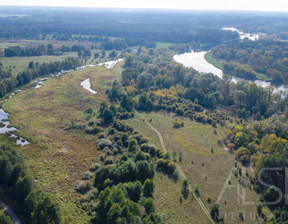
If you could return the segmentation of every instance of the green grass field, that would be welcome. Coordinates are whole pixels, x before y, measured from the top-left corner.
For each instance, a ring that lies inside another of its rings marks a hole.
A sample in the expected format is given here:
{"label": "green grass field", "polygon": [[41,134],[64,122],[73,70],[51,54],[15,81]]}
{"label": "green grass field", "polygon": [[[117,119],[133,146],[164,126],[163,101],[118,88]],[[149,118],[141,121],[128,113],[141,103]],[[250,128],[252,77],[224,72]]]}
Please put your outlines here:
{"label": "green grass field", "polygon": [[[26,165],[33,175],[38,186],[46,192],[60,204],[63,219],[64,223],[88,223],[90,218],[81,208],[80,201],[80,195],[75,192],[75,188],[77,181],[81,179],[84,172],[89,169],[92,159],[96,157],[98,153],[96,150],[95,138],[84,134],[84,130],[66,130],[70,125],[72,120],[76,122],[86,123],[84,110],[90,107],[96,111],[103,100],[108,100],[105,92],[117,75],[121,74],[121,65],[117,65],[114,69],[108,70],[103,67],[93,67],[69,73],[58,78],[49,80],[39,89],[30,89],[20,92],[13,98],[3,104],[3,109],[10,113],[11,125],[16,126],[19,130],[19,134],[29,139],[32,143],[23,147],[17,147],[20,154],[24,157]],[[89,77],[93,88],[99,92],[95,96],[80,86],[80,82]]]}
{"label": "green grass field", "polygon": [[48,63],[58,61],[62,61],[69,57],[75,57],[77,56],[77,52],[71,52],[61,55],[52,55],[50,56],[46,55],[42,56],[26,57],[4,57],[0,58],[0,60],[5,68],[11,69],[13,77],[14,76],[15,76],[20,72],[26,69],[31,61],[37,62],[41,64],[45,62],[46,63]]}
{"label": "green grass field", "polygon": [[[163,137],[166,147],[172,156],[175,151],[177,160],[181,152],[183,161],[178,163],[193,188],[197,183],[200,187],[201,199],[209,211],[218,198],[221,191],[231,170],[234,166],[235,161],[234,156],[227,152],[221,147],[217,145],[217,140],[223,138],[225,131],[225,127],[217,127],[217,135],[214,134],[214,128],[209,125],[204,125],[187,119],[183,119],[184,123],[184,128],[176,129],[171,128],[175,118],[168,114],[161,114],[152,112],[148,114],[142,113],[143,116],[148,120],[152,119],[151,125],[159,131]],[[251,218],[256,211],[256,207],[258,200],[257,194],[245,187],[245,197],[241,186],[237,184],[237,180],[233,175],[231,178],[231,186],[226,189],[220,202],[220,213],[225,219],[225,223],[242,223],[239,218],[239,213],[242,212],[248,216],[244,223],[261,223],[261,220]],[[159,200],[163,197],[161,192],[158,200],[157,195],[156,203],[165,203],[170,209],[166,208],[168,216],[167,222],[174,223],[179,223],[172,220],[179,220],[178,214],[186,213],[182,206],[176,206],[182,193],[178,193],[178,197],[174,197],[175,192],[174,188],[166,186],[164,194],[171,195],[171,201]],[[126,122],[131,125],[137,130],[147,136],[157,147],[161,147],[157,136],[141,119],[141,117],[136,117]],[[205,216],[194,216],[194,214],[202,214],[201,208],[194,202],[187,205],[187,209],[197,209],[190,215],[197,218],[192,223],[204,223],[209,222]],[[245,200],[250,202],[254,201],[255,205],[248,205],[244,203]],[[213,147],[215,153],[211,154],[211,147]],[[169,204],[175,204],[175,207],[169,207]],[[208,203],[208,197],[213,202]],[[164,186],[166,182],[162,181]],[[191,208],[195,205],[197,207]]]}

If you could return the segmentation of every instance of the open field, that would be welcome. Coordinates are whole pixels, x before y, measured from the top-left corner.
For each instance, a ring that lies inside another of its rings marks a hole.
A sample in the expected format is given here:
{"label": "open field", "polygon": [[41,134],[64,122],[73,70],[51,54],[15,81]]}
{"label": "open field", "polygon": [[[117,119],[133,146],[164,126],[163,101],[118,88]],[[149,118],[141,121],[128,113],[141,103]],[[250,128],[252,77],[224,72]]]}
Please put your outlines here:
{"label": "open field", "polygon": [[11,69],[13,77],[14,76],[15,76],[20,72],[26,69],[31,61],[37,62],[40,64],[45,63],[43,62],[48,63],[58,61],[62,61],[69,57],[77,57],[77,52],[69,52],[62,55],[53,55],[49,56],[47,55],[42,56],[24,57],[6,57],[0,58],[0,60],[5,68]]}
{"label": "open field", "polygon": [[[84,130],[67,130],[73,120],[77,123],[86,123],[84,110],[90,107],[96,111],[102,100],[107,100],[105,92],[117,75],[121,73],[121,65],[117,65],[114,69],[108,70],[103,67],[93,67],[69,73],[58,78],[49,80],[39,89],[30,89],[20,92],[13,98],[3,104],[3,109],[10,113],[11,125],[16,126],[19,130],[19,134],[30,140],[32,144],[22,147],[18,147],[18,152],[24,157],[26,165],[33,175],[37,184],[42,189],[53,197],[60,205],[64,223],[87,223],[90,219],[87,215],[81,208],[79,201],[80,195],[75,192],[75,188],[77,181],[81,179],[84,172],[89,169],[92,158],[96,157],[98,153],[95,145],[95,138],[84,134]],[[95,96],[80,86],[80,82],[89,77],[93,88],[99,92]]]}
{"label": "open field", "polygon": [[[200,124],[185,118],[184,121],[185,125],[182,129],[172,129],[173,119],[170,115],[165,115],[157,113],[141,114],[148,120],[152,119],[151,124],[162,134],[166,147],[172,156],[174,151],[178,160],[180,152],[184,161],[178,163],[193,188],[197,183],[200,187],[200,196],[208,211],[217,200],[230,172],[234,167],[234,156],[230,154],[221,147],[216,144],[218,138],[222,138],[224,135],[225,128],[221,127],[217,128],[217,135],[214,134],[214,130],[211,126]],[[241,187],[233,174],[229,180],[232,182],[224,192],[220,202],[220,213],[225,219],[225,223],[241,223],[238,213],[243,212],[247,217],[244,223],[261,223],[261,220],[256,219],[255,215],[258,198],[257,194],[251,190]],[[127,122],[146,136],[158,147],[160,147],[159,139],[156,135],[141,119],[141,117],[135,117]],[[169,213],[168,220],[175,220],[178,214],[182,212],[182,207],[176,206],[167,211]],[[167,195],[171,195],[175,194],[174,189],[167,187]],[[204,218],[200,218],[196,223],[205,223]],[[180,192],[176,201],[174,201],[175,204],[179,203]],[[256,203],[252,205],[245,204],[247,201]],[[211,146],[213,147],[215,153],[211,154]],[[211,200],[211,204],[207,202],[209,197]],[[199,206],[197,212],[202,212]],[[245,178],[246,185],[248,182],[247,178]],[[155,203],[160,203],[157,198]],[[181,134],[184,138],[180,138]],[[190,216],[194,216],[193,212]],[[192,137],[189,140],[188,136]],[[245,196],[243,192],[247,194]],[[196,199],[194,203],[196,204]]]}

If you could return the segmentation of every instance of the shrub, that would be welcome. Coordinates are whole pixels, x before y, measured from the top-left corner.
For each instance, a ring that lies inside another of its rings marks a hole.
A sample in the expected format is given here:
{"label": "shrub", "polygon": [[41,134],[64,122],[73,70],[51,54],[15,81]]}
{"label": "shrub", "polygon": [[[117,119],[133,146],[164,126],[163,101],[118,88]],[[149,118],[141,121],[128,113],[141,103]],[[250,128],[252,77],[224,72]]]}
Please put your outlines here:
{"label": "shrub", "polygon": [[92,108],[89,108],[85,110],[85,113],[92,114],[94,113],[92,112],[94,112]]}
{"label": "shrub", "polygon": [[164,155],[164,151],[161,149],[157,149],[156,152],[157,157],[162,158]]}
{"label": "shrub", "polygon": [[108,165],[113,164],[113,158],[111,157],[109,157],[105,159],[104,164],[104,165]]}
{"label": "shrub", "polygon": [[98,134],[101,129],[98,127],[94,127],[96,128],[86,129],[86,133],[89,134],[94,135]]}
{"label": "shrub", "polygon": [[94,171],[100,168],[102,166],[98,163],[94,162],[90,165],[90,170],[93,171]]}
{"label": "shrub", "polygon": [[105,137],[105,133],[103,132],[99,134],[98,139],[104,139]]}
{"label": "shrub", "polygon": [[167,168],[168,172],[170,173],[174,173],[175,172],[177,167],[176,164],[176,163],[171,161],[171,162],[168,163]]}
{"label": "shrub", "polygon": [[132,139],[133,140],[130,140],[128,145],[129,151],[130,149],[131,148],[135,146],[137,146],[137,140],[136,139]]}
{"label": "shrub", "polygon": [[149,142],[148,138],[144,137],[141,137],[139,141],[140,144],[147,143]]}
{"label": "shrub", "polygon": [[149,179],[146,179],[143,186],[143,193],[145,197],[151,197],[153,196],[154,188],[155,187],[153,181]]}
{"label": "shrub", "polygon": [[102,148],[106,147],[112,148],[112,142],[108,139],[98,139],[96,143],[98,148],[100,149],[104,149]]}
{"label": "shrub", "polygon": [[84,180],[90,180],[90,179],[92,176],[91,172],[87,171],[86,170],[82,178]]}
{"label": "shrub", "polygon": [[78,181],[77,185],[76,186],[76,190],[79,194],[80,193],[84,194],[91,189],[91,187],[87,182],[83,181]]}

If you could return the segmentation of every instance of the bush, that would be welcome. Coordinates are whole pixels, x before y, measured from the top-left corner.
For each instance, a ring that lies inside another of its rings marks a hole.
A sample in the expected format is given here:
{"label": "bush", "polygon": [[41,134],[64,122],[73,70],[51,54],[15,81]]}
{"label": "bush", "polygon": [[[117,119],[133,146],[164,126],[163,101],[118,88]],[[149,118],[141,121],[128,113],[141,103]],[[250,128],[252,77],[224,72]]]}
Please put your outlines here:
{"label": "bush", "polygon": [[163,158],[164,154],[164,151],[161,149],[157,149],[156,152],[157,157],[162,158]]}
{"label": "bush", "polygon": [[101,164],[94,162],[92,162],[91,166],[90,164],[90,169],[91,171],[95,171],[101,167]]}
{"label": "bush", "polygon": [[77,185],[76,186],[76,191],[79,193],[85,194],[87,192],[91,189],[91,186],[89,185],[90,184],[84,181],[78,181]]}
{"label": "bush", "polygon": [[148,138],[144,137],[141,137],[139,141],[140,144],[147,143],[149,142]]}
{"label": "bush", "polygon": [[82,178],[84,180],[90,180],[90,179],[92,176],[91,172],[87,171],[86,170]]}
{"label": "bush", "polygon": [[114,163],[112,162],[114,162],[112,157],[108,157],[110,158],[106,158],[104,162],[104,165],[109,165]]}
{"label": "bush", "polygon": [[146,199],[144,205],[145,210],[147,215],[149,215],[151,213],[155,211],[155,207],[153,199],[149,197],[149,198]]}
{"label": "bush", "polygon": [[152,154],[150,155],[154,157],[156,154],[156,147],[154,145],[150,145],[146,143],[144,143],[140,146],[141,150],[142,151],[148,153]]}
{"label": "bush", "polygon": [[96,128],[86,129],[86,133],[89,134],[94,135],[98,134],[101,129],[98,127],[94,127]]}
{"label": "bush", "polygon": [[146,179],[143,186],[143,195],[146,197],[153,197],[154,187],[155,187],[153,181],[149,179]]}
{"label": "bush", "polygon": [[103,118],[105,123],[110,123],[112,120],[114,116],[113,112],[109,109],[105,109],[103,113]]}
{"label": "bush", "polygon": [[98,139],[104,139],[105,137],[105,133],[103,132],[99,134]]}
{"label": "bush", "polygon": [[85,113],[92,114],[94,113],[92,112],[94,112],[92,108],[89,108],[85,110]]}
{"label": "bush", "polygon": [[103,149],[105,147],[112,148],[112,142],[108,139],[98,139],[96,143],[96,144],[98,148],[99,149]]}
{"label": "bush", "polygon": [[175,172],[177,167],[176,164],[176,163],[171,161],[171,162],[168,163],[167,168],[168,172],[170,173],[174,173]]}

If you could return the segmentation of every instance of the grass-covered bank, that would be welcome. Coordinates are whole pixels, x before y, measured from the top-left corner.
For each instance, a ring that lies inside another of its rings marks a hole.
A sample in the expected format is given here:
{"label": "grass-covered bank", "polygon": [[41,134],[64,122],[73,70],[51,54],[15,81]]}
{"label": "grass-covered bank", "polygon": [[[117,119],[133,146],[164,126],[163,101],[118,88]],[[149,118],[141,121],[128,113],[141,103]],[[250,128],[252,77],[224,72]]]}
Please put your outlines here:
{"label": "grass-covered bank", "polygon": [[220,62],[216,59],[212,57],[210,50],[209,52],[207,52],[204,56],[205,60],[209,63],[213,65],[215,67],[221,70],[223,70],[223,66],[221,62]]}

